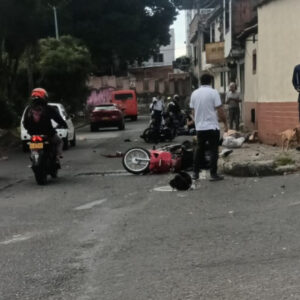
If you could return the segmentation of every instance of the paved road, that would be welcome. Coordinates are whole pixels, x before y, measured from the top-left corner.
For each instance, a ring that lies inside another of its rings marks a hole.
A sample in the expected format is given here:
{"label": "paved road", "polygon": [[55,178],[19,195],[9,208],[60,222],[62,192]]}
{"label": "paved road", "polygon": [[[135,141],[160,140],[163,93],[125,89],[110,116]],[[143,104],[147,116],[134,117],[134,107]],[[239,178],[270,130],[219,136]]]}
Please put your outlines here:
{"label": "paved road", "polygon": [[[19,299],[110,300],[179,299],[300,299],[300,238],[300,204],[299,175],[280,177],[256,178],[227,178],[222,182],[212,183],[203,179],[198,183],[195,190],[187,192],[159,192],[153,189],[166,186],[173,174],[136,176],[124,173],[120,158],[106,158],[101,154],[110,154],[138,145],[146,146],[138,137],[147,122],[143,119],[136,122],[128,122],[125,132],[112,130],[90,133],[87,127],[80,129],[78,145],[65,153],[64,166],[59,178],[42,187],[36,185],[28,165],[28,155],[18,152],[9,154],[9,160],[0,163],[0,300]],[[132,142],[123,142],[128,138]]]}

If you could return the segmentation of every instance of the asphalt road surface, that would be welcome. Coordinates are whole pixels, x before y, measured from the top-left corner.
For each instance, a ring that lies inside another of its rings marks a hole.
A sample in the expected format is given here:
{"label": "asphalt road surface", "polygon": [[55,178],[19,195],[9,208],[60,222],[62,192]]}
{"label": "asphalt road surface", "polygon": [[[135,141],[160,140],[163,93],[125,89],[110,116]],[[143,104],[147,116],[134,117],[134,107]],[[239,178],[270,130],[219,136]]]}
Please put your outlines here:
{"label": "asphalt road surface", "polygon": [[126,173],[122,166],[120,158],[107,158],[103,156],[137,146],[149,147],[139,137],[148,120],[142,118],[136,122],[126,122],[126,131],[108,130],[92,133],[85,127],[78,131],[78,145],[65,152],[62,169],[57,180],[51,180],[47,186],[37,186],[30,169],[28,155],[18,151],[9,153],[8,160],[0,162],[0,300],[22,299],[107,300],[141,300],[258,299],[300,299],[300,178],[298,174],[281,177],[255,178],[237,178],[227,177],[221,182],[198,181],[196,189],[187,192],[157,191],[167,185],[173,174],[136,176]]}

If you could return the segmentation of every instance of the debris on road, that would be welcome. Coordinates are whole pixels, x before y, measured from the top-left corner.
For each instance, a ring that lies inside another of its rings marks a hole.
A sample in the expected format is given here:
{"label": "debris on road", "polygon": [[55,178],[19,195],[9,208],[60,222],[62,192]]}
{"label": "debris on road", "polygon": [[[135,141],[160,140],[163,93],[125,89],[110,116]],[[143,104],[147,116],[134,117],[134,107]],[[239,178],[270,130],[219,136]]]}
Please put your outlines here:
{"label": "debris on road", "polygon": [[120,158],[124,156],[124,154],[122,152],[118,151],[117,150],[115,154],[100,154],[104,157],[109,158]]}
{"label": "debris on road", "polygon": [[249,144],[250,143],[254,143],[258,141],[258,130],[257,132],[256,130],[252,132],[248,139]]}
{"label": "debris on road", "polygon": [[225,148],[220,152],[219,156],[222,157],[228,157],[233,151],[234,150]]}
{"label": "debris on road", "polygon": [[245,138],[243,137],[236,138],[232,136],[224,136],[222,145],[228,148],[240,148],[245,141]]}

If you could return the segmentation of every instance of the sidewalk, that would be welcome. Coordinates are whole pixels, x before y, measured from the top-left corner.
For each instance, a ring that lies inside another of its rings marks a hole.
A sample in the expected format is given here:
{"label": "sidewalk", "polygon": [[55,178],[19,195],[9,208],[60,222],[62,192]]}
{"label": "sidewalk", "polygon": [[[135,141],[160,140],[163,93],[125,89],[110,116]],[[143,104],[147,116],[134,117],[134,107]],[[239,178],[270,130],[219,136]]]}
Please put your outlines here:
{"label": "sidewalk", "polygon": [[281,147],[275,147],[257,143],[252,144],[250,143],[244,143],[241,148],[233,149],[233,152],[227,157],[219,159],[219,170],[225,174],[242,177],[263,176],[282,175],[299,171],[300,169],[300,152],[294,148],[284,152],[282,152]]}

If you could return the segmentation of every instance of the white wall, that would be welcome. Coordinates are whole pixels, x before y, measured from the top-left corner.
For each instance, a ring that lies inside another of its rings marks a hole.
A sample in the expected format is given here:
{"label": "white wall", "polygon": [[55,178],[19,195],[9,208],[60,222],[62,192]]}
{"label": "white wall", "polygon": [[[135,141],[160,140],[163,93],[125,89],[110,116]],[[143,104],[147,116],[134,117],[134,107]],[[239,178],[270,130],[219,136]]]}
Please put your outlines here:
{"label": "white wall", "polygon": [[170,36],[171,34],[170,44],[166,46],[162,46],[159,51],[159,53],[163,54],[163,62],[154,62],[152,57],[151,59],[150,57],[149,61],[145,62],[142,63],[142,66],[145,67],[153,67],[168,66],[172,66],[172,64],[175,59],[175,34],[174,29],[170,29]]}
{"label": "white wall", "polygon": [[[225,57],[228,57],[231,51],[232,45],[232,0],[230,0],[229,5],[230,19],[229,24],[230,24],[228,32],[226,32],[225,19],[225,9],[224,10],[223,19],[224,21],[223,25],[224,31],[225,47],[224,51],[225,55]],[[223,0],[224,6],[225,7],[225,0]]]}
{"label": "white wall", "polygon": [[299,15],[300,7],[300,0],[277,0],[264,5],[258,9],[258,28],[259,32],[258,36],[259,44],[258,62],[259,82],[259,102],[281,102],[296,101],[297,95],[291,83],[293,70],[295,65],[300,64],[300,19]]}
{"label": "white wall", "polygon": [[212,33],[212,27],[214,27],[215,33],[215,42],[219,42],[221,41],[220,37],[221,39],[221,32],[219,30],[221,19],[219,16],[211,25],[210,27],[211,27],[210,29]]}
{"label": "white wall", "polygon": [[[257,63],[257,70],[256,74],[253,74],[253,63],[252,61],[253,51],[256,50],[257,58],[260,56],[258,40],[254,44],[252,40],[251,42],[252,37],[248,37],[246,42],[245,49],[245,82],[244,101],[247,102],[257,102],[258,100],[259,93],[258,88],[258,82],[260,67]],[[256,41],[257,39],[257,34],[255,37]]]}

